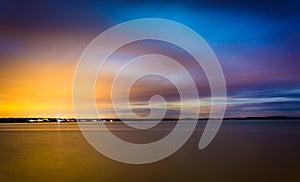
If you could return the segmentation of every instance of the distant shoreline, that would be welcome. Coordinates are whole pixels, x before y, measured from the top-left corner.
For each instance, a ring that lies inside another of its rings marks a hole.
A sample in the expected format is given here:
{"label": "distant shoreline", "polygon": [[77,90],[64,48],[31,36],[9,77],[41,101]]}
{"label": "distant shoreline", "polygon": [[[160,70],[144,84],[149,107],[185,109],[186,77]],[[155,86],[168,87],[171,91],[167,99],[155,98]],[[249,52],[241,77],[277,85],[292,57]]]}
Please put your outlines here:
{"label": "distant shoreline", "polygon": [[[122,120],[117,118],[107,118],[101,119],[97,118],[93,119],[88,119],[62,118],[0,118],[0,123],[47,123],[51,122],[55,123],[80,122],[120,122]],[[296,117],[276,116],[269,116],[267,117],[245,117],[227,118],[223,118],[223,120],[283,120],[281,119],[288,120],[299,120],[300,118],[300,117]],[[173,118],[153,119],[149,120],[137,119],[131,119],[125,118],[127,119],[122,119],[124,121],[154,121],[158,120],[167,121],[177,121],[178,119]],[[208,120],[208,118],[199,118],[198,121],[203,121]],[[191,120],[191,118],[184,118],[186,119],[181,119],[184,120]]]}

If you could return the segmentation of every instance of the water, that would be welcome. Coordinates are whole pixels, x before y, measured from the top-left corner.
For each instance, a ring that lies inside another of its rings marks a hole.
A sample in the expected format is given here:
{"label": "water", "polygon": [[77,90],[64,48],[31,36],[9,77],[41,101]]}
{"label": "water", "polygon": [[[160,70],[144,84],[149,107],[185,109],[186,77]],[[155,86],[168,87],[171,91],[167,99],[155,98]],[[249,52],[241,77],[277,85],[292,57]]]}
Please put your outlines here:
{"label": "water", "polygon": [[[130,165],[117,162],[107,158],[96,151],[88,144],[80,132],[76,123],[26,124],[0,124],[0,181],[90,181],[300,181],[300,121],[225,121],[212,143],[204,150],[198,150],[198,143],[205,123],[200,123],[190,139],[183,147],[174,154],[163,160],[155,163],[143,165]],[[166,122],[150,132],[143,132],[129,129],[120,124],[114,123],[108,125],[115,135],[132,142],[141,143],[154,141],[167,134],[174,125],[173,122]]]}

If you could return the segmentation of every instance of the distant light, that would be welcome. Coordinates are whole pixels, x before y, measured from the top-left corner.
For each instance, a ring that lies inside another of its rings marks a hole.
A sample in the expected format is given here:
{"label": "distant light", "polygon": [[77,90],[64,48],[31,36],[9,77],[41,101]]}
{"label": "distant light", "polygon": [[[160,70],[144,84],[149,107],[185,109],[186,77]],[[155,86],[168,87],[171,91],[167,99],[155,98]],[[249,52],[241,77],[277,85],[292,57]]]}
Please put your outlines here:
{"label": "distant light", "polygon": [[56,119],[58,123],[62,122],[64,120],[58,118]]}

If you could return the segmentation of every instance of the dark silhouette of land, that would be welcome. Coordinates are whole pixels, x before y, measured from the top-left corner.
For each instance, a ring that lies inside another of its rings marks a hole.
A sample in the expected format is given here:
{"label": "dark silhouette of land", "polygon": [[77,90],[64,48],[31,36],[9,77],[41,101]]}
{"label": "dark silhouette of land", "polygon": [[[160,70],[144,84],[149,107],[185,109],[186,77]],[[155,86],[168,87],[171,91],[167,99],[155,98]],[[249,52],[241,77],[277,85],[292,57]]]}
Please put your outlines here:
{"label": "dark silhouette of land", "polygon": [[[0,118],[0,123],[38,123],[55,122],[59,122],[57,123],[64,122],[120,122],[122,120],[117,118],[107,118],[101,119],[97,118],[91,119],[85,119],[65,118]],[[226,118],[222,119],[225,120],[273,120],[299,120],[300,118],[300,117],[296,117],[276,116],[268,116],[266,117],[246,117]],[[124,118],[126,119],[122,119],[124,121],[144,121],[146,120],[140,119],[136,119]],[[172,118],[163,118],[162,121],[178,121],[178,119]],[[197,120],[201,121],[205,121],[209,119],[207,118],[200,118]],[[159,120],[161,119],[147,119],[147,121],[152,121]],[[185,118],[181,120],[191,120],[191,118]]]}

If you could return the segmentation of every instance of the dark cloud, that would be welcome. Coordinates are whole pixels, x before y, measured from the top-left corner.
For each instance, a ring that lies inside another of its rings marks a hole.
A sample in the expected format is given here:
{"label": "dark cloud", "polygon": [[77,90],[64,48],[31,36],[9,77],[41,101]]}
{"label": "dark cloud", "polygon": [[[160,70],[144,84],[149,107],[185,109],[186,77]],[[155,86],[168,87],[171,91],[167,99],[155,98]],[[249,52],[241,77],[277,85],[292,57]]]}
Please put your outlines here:
{"label": "dark cloud", "polygon": [[60,29],[63,27],[78,27],[86,25],[92,25],[99,28],[101,23],[102,24],[110,25],[110,22],[116,21],[114,15],[109,13],[117,9],[122,13],[122,8],[151,6],[157,9],[171,7],[175,5],[188,9],[206,9],[210,10],[215,9],[220,11],[225,10],[235,11],[253,14],[258,13],[262,15],[276,18],[293,17],[299,15],[299,1],[294,0],[268,1],[253,1],[233,0],[229,1],[225,0],[217,0],[209,1],[205,0],[171,1],[135,1],[126,1],[128,0],[114,1],[103,0],[95,1],[81,1],[77,0],[73,1],[62,1],[58,0],[48,1],[43,0],[19,1],[2,0],[0,3],[0,19],[2,26],[10,26],[22,28],[56,28]]}
{"label": "dark cloud", "polygon": [[56,0],[52,1],[7,1],[5,0],[0,2],[0,13],[1,29],[15,30],[38,31],[61,31],[65,29],[69,30],[71,29],[76,30],[87,29],[91,28],[102,31],[110,25],[109,20],[109,16],[105,15],[101,9],[103,3],[99,2],[94,4],[83,1],[60,1]]}

